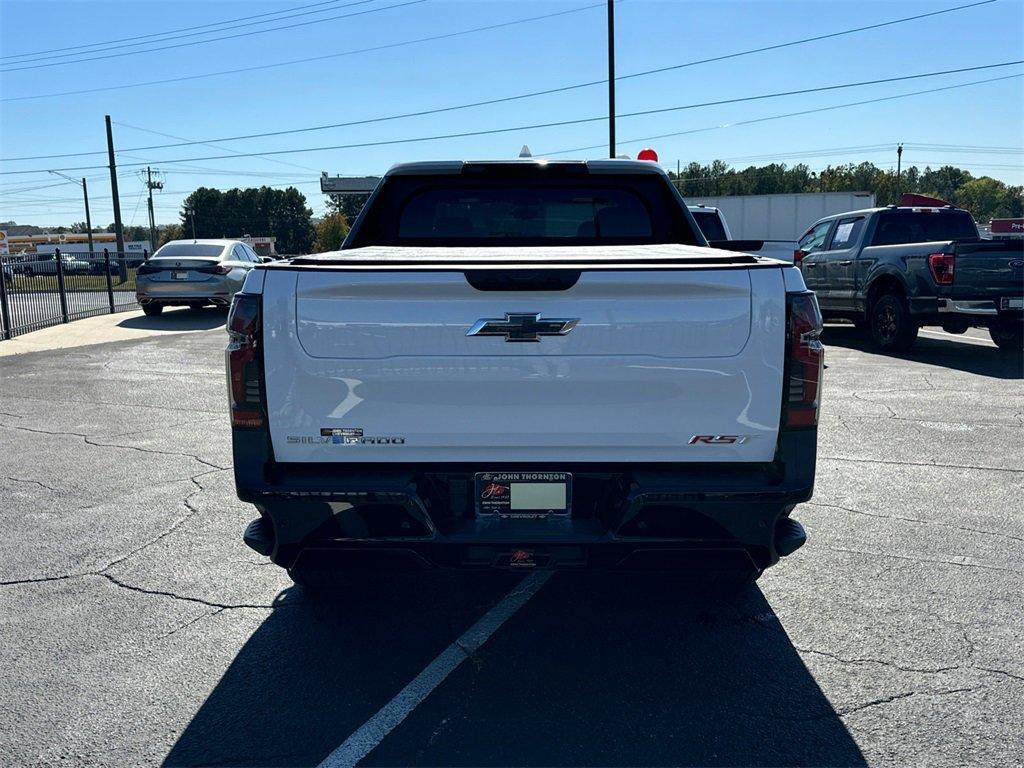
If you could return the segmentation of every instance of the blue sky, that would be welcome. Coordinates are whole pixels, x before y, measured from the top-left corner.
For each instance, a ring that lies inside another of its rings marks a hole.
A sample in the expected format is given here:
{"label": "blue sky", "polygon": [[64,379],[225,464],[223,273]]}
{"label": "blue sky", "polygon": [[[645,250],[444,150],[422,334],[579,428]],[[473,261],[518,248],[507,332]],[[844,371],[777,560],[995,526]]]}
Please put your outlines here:
{"label": "blue sky", "polygon": [[[429,142],[178,163],[172,160],[391,140],[602,116],[607,111],[606,88],[599,86],[473,109],[316,132],[169,149],[127,150],[175,141],[139,128],[196,141],[369,118],[478,101],[605,78],[606,72],[605,10],[597,0],[423,0],[387,0],[300,2],[75,2],[4,0],[0,5],[0,56],[65,49],[33,64],[141,50],[123,42],[72,51],[68,48],[273,12],[251,27],[202,29],[206,34],[148,45],[156,47],[316,20],[314,24],[185,47],[18,71],[19,57],[0,60],[0,154],[3,158],[105,150],[104,113],[115,121],[123,221],[144,224],[143,183],[128,163],[152,162],[166,182],[156,201],[158,223],[176,221],[180,200],[198,185],[221,187],[295,183],[318,214],[324,208],[317,181],[321,169],[333,174],[377,174],[398,160],[514,157],[525,142],[538,154],[606,143],[607,124],[600,122]],[[1024,183],[1024,155],[988,149],[1024,146],[1024,77],[811,115],[726,127],[737,122],[1024,72],[1021,66],[618,120],[619,151],[634,155],[646,143],[656,148],[664,165],[721,158],[738,165],[801,161],[791,153],[817,153],[801,159],[816,169],[827,164],[870,160],[884,166],[895,164],[895,150],[871,148],[905,142],[904,165],[953,164],[1016,184]],[[1024,2],[999,2],[895,26],[619,82],[619,113],[1024,59]],[[969,0],[941,2],[704,2],[624,0],[617,5],[617,74],[622,75],[966,4]],[[0,162],[0,171],[40,170],[33,174],[0,175],[0,221],[57,225],[82,220],[79,190],[44,171],[105,164],[103,154],[79,157]],[[563,16],[448,39],[253,71],[158,85],[36,99],[25,97],[167,79],[332,54],[580,8]],[[89,178],[94,224],[112,222],[108,175],[99,169],[64,171]],[[698,132],[639,143],[624,140],[707,128]],[[600,157],[605,151],[596,149],[559,156]],[[335,16],[369,10],[373,13],[331,20]]]}

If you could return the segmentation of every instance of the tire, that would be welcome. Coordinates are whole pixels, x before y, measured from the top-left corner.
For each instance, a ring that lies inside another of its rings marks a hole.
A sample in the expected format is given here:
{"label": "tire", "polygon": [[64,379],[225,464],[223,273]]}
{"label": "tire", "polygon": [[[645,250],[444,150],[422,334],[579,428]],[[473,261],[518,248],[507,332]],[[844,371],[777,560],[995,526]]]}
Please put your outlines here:
{"label": "tire", "polygon": [[904,352],[909,350],[916,340],[919,328],[910,315],[906,301],[902,295],[891,293],[880,296],[872,305],[869,314],[870,334],[873,341],[881,350],[889,352]]}
{"label": "tire", "polygon": [[142,308],[146,316],[152,317],[159,316],[163,310],[163,305],[152,303],[143,305]]}
{"label": "tire", "polygon": [[1004,323],[990,326],[989,333],[993,341],[999,348],[1003,352],[1020,354],[1024,349],[1024,323]]}

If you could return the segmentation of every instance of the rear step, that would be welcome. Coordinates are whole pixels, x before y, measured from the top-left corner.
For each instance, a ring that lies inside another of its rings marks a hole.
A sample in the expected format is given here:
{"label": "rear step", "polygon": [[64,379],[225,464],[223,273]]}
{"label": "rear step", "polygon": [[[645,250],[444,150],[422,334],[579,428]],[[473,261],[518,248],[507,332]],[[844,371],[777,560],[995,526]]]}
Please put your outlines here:
{"label": "rear step", "polygon": [[804,527],[797,521],[788,517],[783,517],[776,522],[774,544],[776,551],[780,557],[785,557],[793,553],[806,543],[807,536]]}
{"label": "rear step", "polygon": [[274,535],[272,526],[265,518],[261,517],[254,520],[249,523],[244,532],[243,537],[245,544],[258,553],[265,556],[270,556],[274,547]]}

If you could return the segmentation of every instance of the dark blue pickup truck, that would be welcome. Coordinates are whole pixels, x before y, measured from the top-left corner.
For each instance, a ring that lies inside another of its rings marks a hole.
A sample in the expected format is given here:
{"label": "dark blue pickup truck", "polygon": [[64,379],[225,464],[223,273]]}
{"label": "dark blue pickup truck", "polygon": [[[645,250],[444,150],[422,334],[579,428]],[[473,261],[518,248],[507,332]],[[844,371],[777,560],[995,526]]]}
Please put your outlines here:
{"label": "dark blue pickup truck", "polygon": [[937,325],[952,333],[963,333],[970,327],[987,327],[994,342],[1004,351],[1021,353],[1024,339],[1024,242],[980,239],[975,222],[967,211],[950,207],[889,207],[836,214],[814,223],[800,239],[796,256],[808,288],[815,292],[825,319],[843,318],[851,320],[885,350],[906,352],[913,344],[922,325]]}

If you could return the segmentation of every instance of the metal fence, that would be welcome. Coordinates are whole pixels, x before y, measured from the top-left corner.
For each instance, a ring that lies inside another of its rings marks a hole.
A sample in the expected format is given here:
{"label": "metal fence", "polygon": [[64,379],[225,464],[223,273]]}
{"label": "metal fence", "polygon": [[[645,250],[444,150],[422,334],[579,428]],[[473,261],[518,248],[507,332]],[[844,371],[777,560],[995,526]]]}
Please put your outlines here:
{"label": "metal fence", "polygon": [[0,256],[0,338],[6,339],[46,327],[96,315],[136,309],[135,282],[137,269],[148,254],[135,252],[118,252],[105,249],[86,253],[26,254],[22,256]]}

